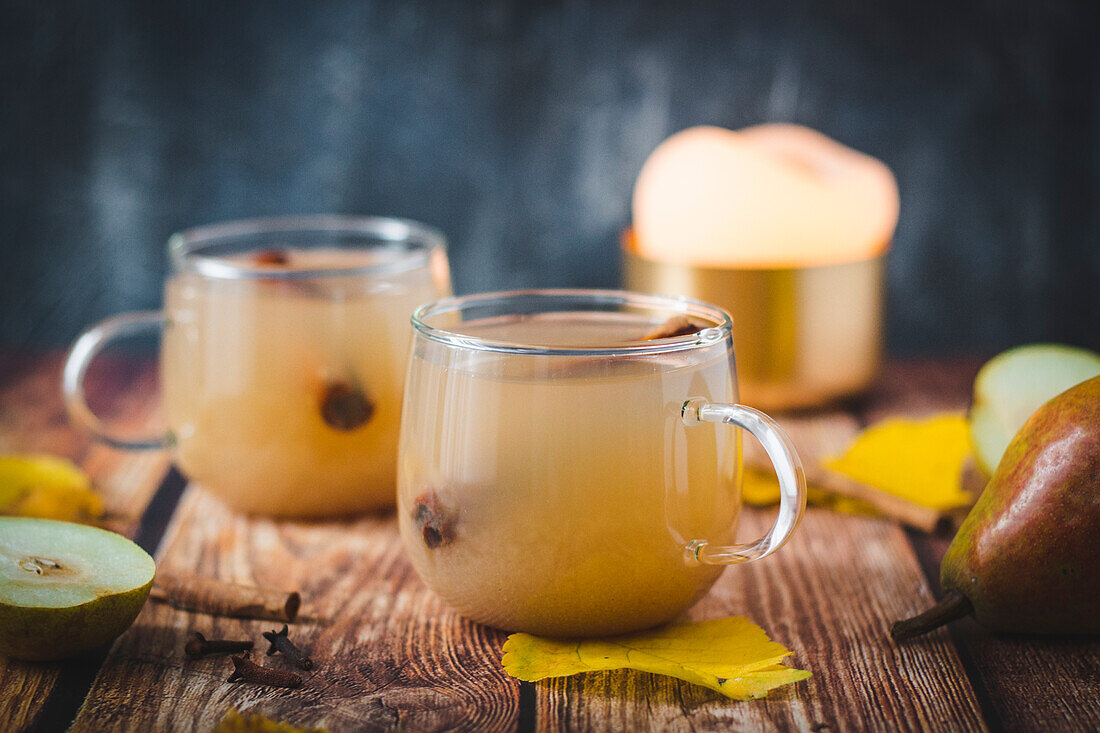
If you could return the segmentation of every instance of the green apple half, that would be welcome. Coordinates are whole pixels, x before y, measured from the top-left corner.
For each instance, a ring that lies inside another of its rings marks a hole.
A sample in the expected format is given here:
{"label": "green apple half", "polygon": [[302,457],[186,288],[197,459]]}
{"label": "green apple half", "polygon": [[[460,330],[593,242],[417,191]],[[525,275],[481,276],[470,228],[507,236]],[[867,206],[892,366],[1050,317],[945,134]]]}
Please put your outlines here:
{"label": "green apple half", "polygon": [[1022,426],[1039,407],[1071,387],[1100,374],[1100,355],[1084,349],[1054,344],[1034,344],[1011,349],[994,358],[983,366],[975,379],[973,400],[969,413],[970,434],[977,464],[987,477],[992,475],[1011,440]]}
{"label": "green apple half", "polygon": [[155,572],[155,563],[147,553],[131,541],[115,533],[85,525],[44,519],[0,517],[0,655],[27,660],[52,660],[70,657],[107,644],[131,625],[147,599]]}

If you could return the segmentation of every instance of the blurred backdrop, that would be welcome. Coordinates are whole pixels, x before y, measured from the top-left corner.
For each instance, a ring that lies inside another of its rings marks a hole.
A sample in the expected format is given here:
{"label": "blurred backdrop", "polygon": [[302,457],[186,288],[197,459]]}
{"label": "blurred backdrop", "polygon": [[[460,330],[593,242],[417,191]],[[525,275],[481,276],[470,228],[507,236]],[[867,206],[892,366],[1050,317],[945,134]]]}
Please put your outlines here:
{"label": "blurred backdrop", "polygon": [[447,232],[457,292],[533,286],[616,286],[620,278],[618,234],[629,222],[632,184],[646,156],[669,134],[697,123],[737,127],[767,121],[801,122],[887,162],[900,180],[901,218],[889,265],[888,344],[894,355],[981,353],[1040,338],[1100,347],[1100,61],[1092,3],[979,0],[882,3],[820,2],[424,2],[87,2],[4,0],[0,37],[0,348],[61,346],[85,325],[114,311],[159,305],[165,270],[164,242],[178,228],[232,218],[313,212],[389,214],[424,220]]}

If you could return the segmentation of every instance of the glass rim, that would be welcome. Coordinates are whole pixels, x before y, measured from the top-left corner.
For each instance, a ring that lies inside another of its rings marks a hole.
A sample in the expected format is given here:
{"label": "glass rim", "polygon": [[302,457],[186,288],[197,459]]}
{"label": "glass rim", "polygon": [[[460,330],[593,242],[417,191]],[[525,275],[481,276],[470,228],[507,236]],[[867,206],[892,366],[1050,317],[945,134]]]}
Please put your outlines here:
{"label": "glass rim", "polygon": [[[732,338],[732,320],[729,314],[719,306],[683,296],[669,296],[608,289],[522,289],[449,297],[421,305],[412,313],[411,322],[416,335],[456,348],[514,354],[584,356],[649,355],[707,347]],[[463,334],[427,323],[428,318],[460,310],[471,305],[538,299],[574,299],[581,305],[623,305],[643,309],[671,311],[684,315],[697,315],[717,324],[692,334],[643,341],[616,343],[605,346],[552,346],[491,339]]]}
{"label": "glass rim", "polygon": [[[168,257],[174,271],[188,270],[205,277],[224,279],[311,279],[397,273],[413,270],[427,265],[433,252],[446,250],[446,236],[434,227],[414,220],[394,217],[327,214],[252,218],[227,221],[193,227],[174,233],[168,240]],[[345,234],[380,243],[402,245],[408,248],[404,255],[392,261],[350,267],[280,270],[260,265],[230,262],[220,257],[202,254],[202,249],[250,237],[310,232],[321,234]]]}

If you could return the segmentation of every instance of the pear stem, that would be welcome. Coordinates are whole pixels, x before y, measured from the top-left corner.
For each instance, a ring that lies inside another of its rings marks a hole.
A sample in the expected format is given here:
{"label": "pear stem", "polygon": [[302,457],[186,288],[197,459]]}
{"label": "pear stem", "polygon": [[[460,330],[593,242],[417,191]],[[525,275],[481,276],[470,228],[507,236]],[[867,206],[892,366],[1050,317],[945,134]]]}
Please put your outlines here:
{"label": "pear stem", "polygon": [[933,607],[914,617],[896,622],[891,626],[890,633],[895,642],[901,642],[926,633],[959,618],[972,614],[974,609],[967,597],[957,590],[952,589],[946,592],[943,598]]}

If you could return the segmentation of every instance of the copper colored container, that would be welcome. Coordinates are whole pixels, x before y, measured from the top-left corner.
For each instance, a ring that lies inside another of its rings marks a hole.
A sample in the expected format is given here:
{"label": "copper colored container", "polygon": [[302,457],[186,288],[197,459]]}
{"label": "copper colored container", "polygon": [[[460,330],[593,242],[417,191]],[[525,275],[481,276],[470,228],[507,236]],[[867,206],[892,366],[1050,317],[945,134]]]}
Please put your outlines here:
{"label": "copper colored container", "polygon": [[884,255],[842,264],[780,268],[720,268],[654,261],[637,254],[630,229],[623,234],[624,287],[636,292],[687,296],[717,304],[732,314],[741,402],[769,411],[819,406],[866,389],[877,375],[883,350]]}

